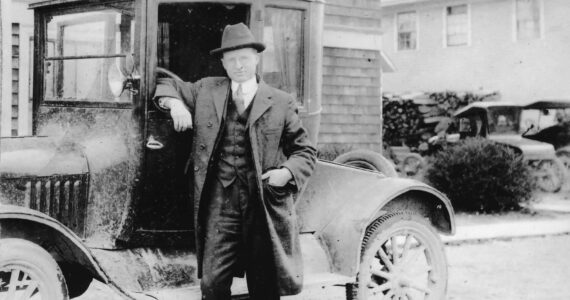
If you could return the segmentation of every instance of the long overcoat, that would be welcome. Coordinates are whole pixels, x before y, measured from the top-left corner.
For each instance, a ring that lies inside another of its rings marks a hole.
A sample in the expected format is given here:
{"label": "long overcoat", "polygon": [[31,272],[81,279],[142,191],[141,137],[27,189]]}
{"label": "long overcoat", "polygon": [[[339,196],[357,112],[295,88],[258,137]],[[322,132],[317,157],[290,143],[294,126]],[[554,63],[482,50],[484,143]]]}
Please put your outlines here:
{"label": "long overcoat", "polygon": [[[302,125],[297,113],[297,104],[291,95],[269,86],[258,78],[259,86],[253,101],[247,125],[248,129],[259,194],[255,199],[259,199],[265,212],[265,219],[274,256],[280,294],[285,295],[296,294],[301,291],[303,279],[303,269],[300,248],[297,219],[294,207],[294,194],[302,188],[314,169],[316,158],[316,150],[308,138],[308,134]],[[170,79],[160,79],[155,94],[155,99],[161,96],[166,96],[182,99],[188,107],[193,117],[193,136],[192,151],[188,165],[193,175],[194,222],[196,233],[196,247],[198,262],[198,273],[200,277],[204,243],[203,232],[204,224],[200,224],[199,214],[204,186],[209,165],[214,162],[215,143],[222,130],[221,125],[225,106],[231,93],[229,77],[208,77],[194,83],[183,82]],[[284,167],[290,170],[293,176],[295,191],[284,196],[277,196],[264,190],[261,175],[268,169]]]}

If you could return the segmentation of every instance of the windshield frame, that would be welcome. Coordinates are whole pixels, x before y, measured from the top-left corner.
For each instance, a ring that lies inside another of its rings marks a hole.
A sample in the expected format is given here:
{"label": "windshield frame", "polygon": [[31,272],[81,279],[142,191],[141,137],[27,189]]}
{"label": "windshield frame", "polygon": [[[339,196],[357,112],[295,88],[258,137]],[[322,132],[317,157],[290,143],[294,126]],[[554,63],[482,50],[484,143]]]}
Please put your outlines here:
{"label": "windshield frame", "polygon": [[[516,106],[495,106],[487,108],[487,115],[486,113],[487,121],[487,131],[489,135],[519,135],[521,126],[520,121],[521,113],[523,108]],[[495,114],[501,111],[505,111],[506,110],[513,110],[513,115],[512,113],[513,120],[511,120],[516,128],[512,128],[508,131],[498,132],[497,129],[498,121],[496,117],[495,119]]]}
{"label": "windshield frame", "polygon": [[[102,99],[72,99],[68,100],[51,98],[46,100],[45,71],[47,62],[62,60],[66,61],[80,59],[89,59],[126,58],[128,53],[121,53],[71,56],[47,56],[47,42],[48,36],[47,32],[50,19],[57,16],[103,10],[108,9],[110,4],[119,3],[132,3],[134,27],[132,31],[134,35],[134,40],[131,53],[136,57],[140,53],[139,49],[141,44],[140,34],[141,30],[141,25],[139,13],[140,7],[140,0],[116,0],[114,1],[102,1],[99,3],[84,3],[65,6],[49,6],[35,9],[34,49],[33,92],[33,102],[34,120],[37,120],[37,111],[40,106],[59,107],[104,108],[110,108],[129,109],[133,108],[138,100],[138,96],[133,96],[131,101],[102,101]],[[126,90],[122,93],[129,93]]]}

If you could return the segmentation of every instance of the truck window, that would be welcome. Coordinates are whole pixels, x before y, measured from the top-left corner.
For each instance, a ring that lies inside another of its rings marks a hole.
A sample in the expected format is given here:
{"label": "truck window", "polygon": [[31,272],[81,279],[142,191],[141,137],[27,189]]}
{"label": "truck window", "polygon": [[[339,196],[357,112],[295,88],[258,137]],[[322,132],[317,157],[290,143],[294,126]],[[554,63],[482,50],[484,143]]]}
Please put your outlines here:
{"label": "truck window", "polygon": [[119,95],[114,90],[123,88],[110,86],[109,77],[121,77],[121,59],[133,51],[134,37],[134,10],[132,2],[122,2],[118,3],[108,3],[100,6],[100,10],[87,12],[58,13],[48,18],[47,23],[45,46],[46,52],[44,74],[45,81],[44,88],[44,101],[125,102],[131,101],[128,93],[124,92]]}
{"label": "truck window", "polygon": [[298,102],[298,106],[303,106],[303,51],[303,34],[305,15],[305,11],[300,9],[296,9],[272,7],[267,7],[265,17],[263,36],[263,40],[267,48],[263,53],[262,71],[264,81],[272,86],[283,90],[291,94]]}

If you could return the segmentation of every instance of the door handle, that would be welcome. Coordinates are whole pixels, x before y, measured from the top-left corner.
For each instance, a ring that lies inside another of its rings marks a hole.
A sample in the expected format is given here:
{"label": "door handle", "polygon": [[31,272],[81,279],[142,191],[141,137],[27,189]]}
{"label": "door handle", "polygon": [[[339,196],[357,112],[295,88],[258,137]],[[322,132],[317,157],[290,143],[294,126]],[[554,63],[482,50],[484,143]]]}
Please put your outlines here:
{"label": "door handle", "polygon": [[150,135],[147,140],[146,146],[148,149],[155,150],[159,150],[163,148],[164,146],[164,144],[157,140],[156,139],[153,135]]}

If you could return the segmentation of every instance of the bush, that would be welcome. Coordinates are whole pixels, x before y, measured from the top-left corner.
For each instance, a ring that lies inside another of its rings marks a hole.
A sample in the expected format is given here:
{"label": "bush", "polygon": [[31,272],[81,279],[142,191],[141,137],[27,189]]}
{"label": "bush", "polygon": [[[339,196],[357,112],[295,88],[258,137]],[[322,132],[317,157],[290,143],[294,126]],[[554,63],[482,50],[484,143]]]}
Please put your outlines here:
{"label": "bush", "polygon": [[475,138],[461,141],[453,146],[449,146],[434,155],[430,160],[424,178],[436,188],[447,194],[456,210],[463,211],[497,212],[522,209],[520,204],[530,200],[534,186],[534,181],[528,168],[522,157],[507,147],[485,139]]}
{"label": "bush", "polygon": [[317,157],[321,160],[332,161],[338,157],[339,155],[343,154],[352,150],[352,145],[346,144],[326,144],[320,147],[319,146],[317,153]]}

